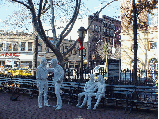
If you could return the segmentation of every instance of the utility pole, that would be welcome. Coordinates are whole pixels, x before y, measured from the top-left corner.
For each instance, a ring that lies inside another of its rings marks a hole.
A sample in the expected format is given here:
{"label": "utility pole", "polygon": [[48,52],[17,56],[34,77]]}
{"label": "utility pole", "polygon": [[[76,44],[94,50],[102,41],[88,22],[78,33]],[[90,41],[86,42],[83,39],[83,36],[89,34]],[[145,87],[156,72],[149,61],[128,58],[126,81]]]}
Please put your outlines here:
{"label": "utility pole", "polygon": [[137,85],[137,46],[138,48],[137,41],[137,11],[135,3],[135,0],[133,0],[133,9],[134,15],[133,26],[134,40],[134,74],[133,72],[134,76],[133,77],[133,81],[134,85]]}

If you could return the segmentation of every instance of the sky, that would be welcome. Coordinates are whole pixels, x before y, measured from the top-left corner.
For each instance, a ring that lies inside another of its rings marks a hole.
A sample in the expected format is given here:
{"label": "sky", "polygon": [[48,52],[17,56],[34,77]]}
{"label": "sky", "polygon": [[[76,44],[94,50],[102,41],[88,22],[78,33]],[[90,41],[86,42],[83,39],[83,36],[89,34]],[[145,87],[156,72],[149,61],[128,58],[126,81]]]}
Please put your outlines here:
{"label": "sky", "polygon": [[[7,19],[8,15],[11,15],[14,11],[15,10],[19,10],[21,7],[17,4],[15,4],[7,2],[6,3],[5,5],[1,5],[4,1],[7,1],[5,0],[0,0],[0,8],[1,13],[0,20],[0,30],[11,30],[13,29],[12,26],[10,26],[3,24],[3,21]],[[106,15],[112,17],[116,19],[118,19],[118,16],[120,16],[120,1],[116,1],[114,2],[103,10],[100,15],[100,16],[102,15]],[[93,3],[92,0],[84,0],[85,4],[85,6],[91,11],[86,13],[88,14],[86,15],[90,15],[96,12],[97,10],[98,12],[100,8],[104,6],[107,2],[110,2],[107,0],[108,1],[102,0],[93,0]],[[44,24],[45,26],[45,28],[49,28],[49,24]],[[22,28],[17,30],[21,30],[21,31],[26,29],[27,28]],[[101,2],[104,1],[106,2]],[[30,31],[32,31],[31,29]],[[102,3],[104,4],[101,4]]]}

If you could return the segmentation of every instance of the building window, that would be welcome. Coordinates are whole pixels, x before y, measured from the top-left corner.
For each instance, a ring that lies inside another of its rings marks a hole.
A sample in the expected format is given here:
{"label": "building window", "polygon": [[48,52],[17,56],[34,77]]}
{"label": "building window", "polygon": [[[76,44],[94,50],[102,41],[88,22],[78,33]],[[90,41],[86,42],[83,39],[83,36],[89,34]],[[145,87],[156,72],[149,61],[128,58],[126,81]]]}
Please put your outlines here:
{"label": "building window", "polygon": [[107,29],[107,33],[109,36],[109,29]]}
{"label": "building window", "polygon": [[119,30],[121,30],[120,27],[119,25]]}
{"label": "building window", "polygon": [[116,30],[118,30],[118,26],[116,26]]}
{"label": "building window", "polygon": [[93,31],[95,31],[95,25],[92,25]]}
{"label": "building window", "polygon": [[12,48],[11,43],[7,43],[7,48],[6,46],[7,51],[12,51]]}
{"label": "building window", "polygon": [[98,31],[98,26],[96,25],[95,31]]}
{"label": "building window", "polygon": [[14,43],[13,46],[13,51],[18,51],[18,48],[19,44],[18,43]]}
{"label": "building window", "polygon": [[103,31],[106,32],[106,29],[104,27]]}
{"label": "building window", "polygon": [[101,32],[101,26],[99,26],[99,32]]}
{"label": "building window", "polygon": [[150,48],[151,49],[157,49],[157,42],[150,42],[150,46],[149,44]]}
{"label": "building window", "polygon": [[32,51],[32,42],[28,42],[28,51]]}
{"label": "building window", "polygon": [[21,42],[21,51],[25,51],[25,42]]}

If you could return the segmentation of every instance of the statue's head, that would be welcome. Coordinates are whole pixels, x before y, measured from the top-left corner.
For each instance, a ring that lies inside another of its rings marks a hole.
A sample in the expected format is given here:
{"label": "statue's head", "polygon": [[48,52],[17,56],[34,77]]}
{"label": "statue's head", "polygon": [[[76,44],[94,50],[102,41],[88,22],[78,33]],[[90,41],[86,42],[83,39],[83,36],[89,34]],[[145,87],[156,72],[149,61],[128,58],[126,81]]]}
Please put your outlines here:
{"label": "statue's head", "polygon": [[42,58],[41,63],[43,66],[47,65],[47,62],[45,58]]}
{"label": "statue's head", "polygon": [[57,66],[57,59],[53,59],[52,58],[51,65],[53,68]]}
{"label": "statue's head", "polygon": [[92,81],[96,80],[94,78],[94,74],[90,74],[90,80]]}
{"label": "statue's head", "polygon": [[97,77],[97,81],[100,82],[104,82],[103,76],[102,75],[98,75]]}

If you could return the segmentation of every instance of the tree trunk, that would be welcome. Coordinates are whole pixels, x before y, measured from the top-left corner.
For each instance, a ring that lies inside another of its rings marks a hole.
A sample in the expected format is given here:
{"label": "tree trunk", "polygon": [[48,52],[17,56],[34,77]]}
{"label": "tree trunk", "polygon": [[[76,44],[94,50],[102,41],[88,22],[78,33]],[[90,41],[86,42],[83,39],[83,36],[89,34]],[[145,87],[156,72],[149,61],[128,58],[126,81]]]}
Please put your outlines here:
{"label": "tree trunk", "polygon": [[34,52],[33,50],[33,56],[32,69],[33,73],[32,71],[33,75],[33,76],[37,76],[36,75],[37,61],[38,49],[38,36],[34,34],[34,36],[33,36],[35,40],[34,41],[34,50],[33,48]]}

